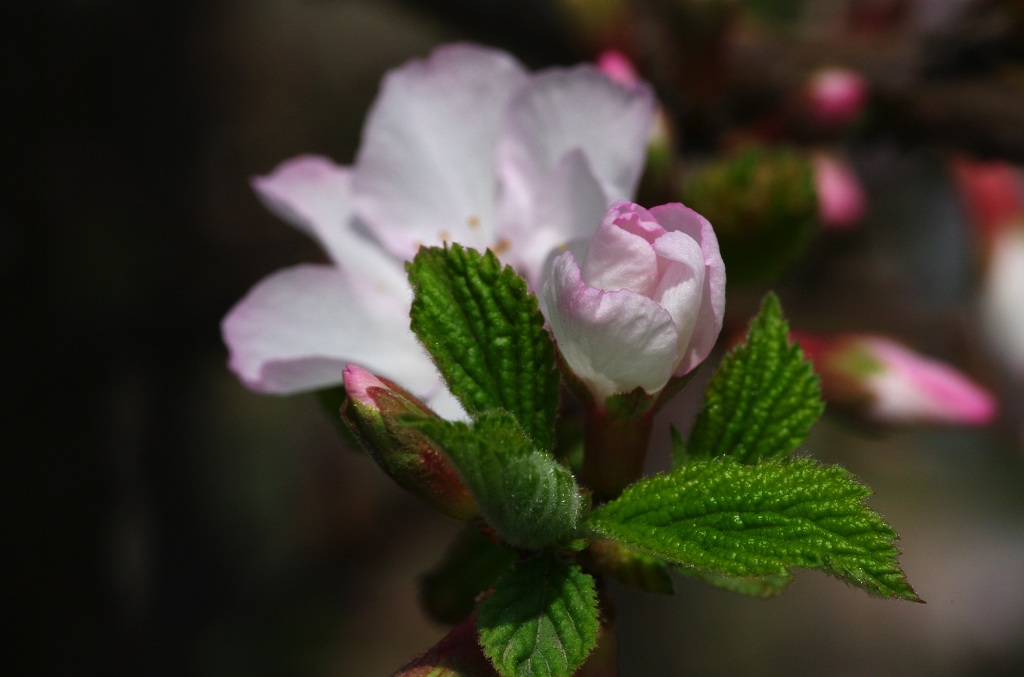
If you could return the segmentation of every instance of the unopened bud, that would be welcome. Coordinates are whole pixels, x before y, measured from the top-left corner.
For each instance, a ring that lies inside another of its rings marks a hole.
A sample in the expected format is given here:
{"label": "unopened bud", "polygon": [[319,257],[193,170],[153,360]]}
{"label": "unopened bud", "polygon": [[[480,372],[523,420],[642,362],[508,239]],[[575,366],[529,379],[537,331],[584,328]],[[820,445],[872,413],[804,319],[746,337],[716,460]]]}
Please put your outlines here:
{"label": "unopened bud", "polygon": [[467,489],[440,448],[420,432],[404,424],[402,419],[409,416],[437,418],[436,414],[409,392],[389,380],[381,378],[358,366],[348,364],[343,373],[344,383],[348,398],[342,408],[342,417],[384,472],[402,487],[426,500],[445,514],[458,519],[469,519],[476,515],[476,506]]}
{"label": "unopened bud", "polygon": [[996,401],[989,392],[949,365],[922,355],[897,342],[883,336],[859,334],[828,336],[794,333],[793,337],[810,358],[821,377],[824,396],[828,404],[851,408],[878,423],[982,425],[993,421],[997,410]]}

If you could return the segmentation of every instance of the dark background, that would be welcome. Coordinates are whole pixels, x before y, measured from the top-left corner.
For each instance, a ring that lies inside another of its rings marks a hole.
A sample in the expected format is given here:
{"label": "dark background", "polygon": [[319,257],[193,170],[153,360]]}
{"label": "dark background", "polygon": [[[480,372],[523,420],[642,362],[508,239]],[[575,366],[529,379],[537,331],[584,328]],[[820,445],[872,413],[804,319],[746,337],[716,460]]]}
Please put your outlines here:
{"label": "dark background", "polygon": [[[300,152],[318,152],[349,163],[358,142],[360,126],[383,72],[446,41],[468,39],[504,46],[533,68],[582,58],[543,2],[191,1],[52,0],[13,7],[4,45],[10,123],[2,135],[10,175],[3,193],[0,265],[9,305],[3,331],[9,542],[3,607],[16,623],[7,643],[29,674],[386,674],[444,634],[417,609],[415,576],[439,557],[456,527],[387,484],[368,460],[346,450],[312,396],[273,398],[248,393],[227,370],[218,321],[257,279],[283,266],[323,257],[313,244],[262,210],[247,180]],[[978,346],[972,327],[976,286],[965,231],[942,169],[941,127],[908,131],[898,115],[858,156],[874,205],[869,222],[807,286],[791,282],[781,292],[797,320],[893,332],[964,369],[1008,398],[1001,424],[979,431],[922,429],[867,433],[831,418],[820,424],[807,446],[819,458],[845,464],[879,492],[872,502],[903,535],[904,567],[928,606],[878,601],[817,574],[801,574],[783,598],[765,603],[680,581],[676,599],[619,592],[624,675],[727,674],[1015,674],[1024,664],[1024,540],[1021,460],[1012,387]],[[1012,144],[967,134],[958,147],[1022,157]]]}

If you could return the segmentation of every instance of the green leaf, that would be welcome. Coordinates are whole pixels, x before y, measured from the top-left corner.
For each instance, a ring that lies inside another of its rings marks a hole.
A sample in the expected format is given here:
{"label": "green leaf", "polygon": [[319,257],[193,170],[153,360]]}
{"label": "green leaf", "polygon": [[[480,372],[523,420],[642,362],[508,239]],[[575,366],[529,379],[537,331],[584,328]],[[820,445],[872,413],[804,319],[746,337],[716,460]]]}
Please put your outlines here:
{"label": "green leaf", "polygon": [[559,376],[556,369],[554,345],[547,331],[535,296],[528,291],[524,280],[509,266],[502,267],[496,256],[489,251],[484,254],[454,244],[446,248],[422,248],[407,268],[414,295],[411,313],[411,328],[429,352],[449,387],[472,417],[488,410],[501,409],[511,412],[540,449],[548,452],[553,446],[555,417],[558,401]]}
{"label": "green leaf", "polygon": [[572,535],[578,524],[582,507],[582,499],[572,474],[549,454],[538,450],[512,415],[501,411],[482,412],[472,427],[464,423],[439,420],[410,420],[408,424],[420,429],[444,449],[477,503],[484,518],[506,542],[518,548],[535,549],[561,544]]}
{"label": "green leaf", "polygon": [[681,567],[676,570],[687,576],[699,579],[713,586],[733,592],[761,598],[767,598],[780,595],[788,586],[792,579],[792,575],[788,573],[784,575],[744,577],[734,577],[717,574],[713,574]]}
{"label": "green leaf", "polygon": [[810,428],[824,410],[819,379],[798,345],[789,341],[788,330],[778,299],[774,294],[768,294],[764,300],[761,311],[751,322],[745,342],[725,357],[707,388],[704,407],[698,416],[686,448],[686,456],[697,459],[728,455],[746,463],[756,463],[759,459],[786,456],[805,440]]}
{"label": "green leaf", "polygon": [[897,563],[896,534],[882,517],[861,503],[872,493],[841,467],[823,467],[806,458],[790,461],[768,460],[751,467],[727,457],[708,461],[692,461],[676,471],[646,479],[626,489],[620,497],[593,512],[586,521],[591,533],[618,541],[627,547],[706,574],[735,579],[759,579],[784,584],[792,568],[820,569],[865,590],[884,597],[919,600]]}
{"label": "green leaf", "polygon": [[464,619],[472,612],[478,596],[490,587],[515,562],[515,552],[483,535],[474,525],[467,525],[446,553],[442,561],[433,569],[420,577],[421,598],[427,610],[435,620],[447,623],[456,623]]}
{"label": "green leaf", "polygon": [[492,594],[481,602],[477,613],[480,642],[485,654],[503,677],[570,677],[584,661],[596,645],[599,628],[597,600],[594,580],[577,566],[560,561],[550,555],[521,562],[498,581]]}

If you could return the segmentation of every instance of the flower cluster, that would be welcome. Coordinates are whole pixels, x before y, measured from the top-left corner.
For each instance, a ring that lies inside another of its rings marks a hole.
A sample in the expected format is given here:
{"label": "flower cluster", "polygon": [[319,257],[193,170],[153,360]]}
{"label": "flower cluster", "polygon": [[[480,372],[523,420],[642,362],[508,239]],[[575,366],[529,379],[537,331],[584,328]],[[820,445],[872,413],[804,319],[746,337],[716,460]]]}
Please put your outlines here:
{"label": "flower cluster", "polygon": [[457,45],[438,48],[429,58],[404,65],[387,76],[370,113],[355,164],[344,168],[321,156],[298,156],[252,184],[269,209],[319,241],[333,265],[300,265],[277,272],[260,282],[227,315],[221,328],[230,352],[230,366],[245,384],[257,391],[285,394],[339,384],[344,366],[351,361],[404,384],[445,416],[460,412],[407,326],[411,294],[402,268],[420,246],[452,242],[497,252],[538,289],[549,254],[560,245],[590,235],[610,202],[632,196],[642,171],[654,97],[646,85],[620,86],[591,65],[529,73],[507,54],[477,46]]}

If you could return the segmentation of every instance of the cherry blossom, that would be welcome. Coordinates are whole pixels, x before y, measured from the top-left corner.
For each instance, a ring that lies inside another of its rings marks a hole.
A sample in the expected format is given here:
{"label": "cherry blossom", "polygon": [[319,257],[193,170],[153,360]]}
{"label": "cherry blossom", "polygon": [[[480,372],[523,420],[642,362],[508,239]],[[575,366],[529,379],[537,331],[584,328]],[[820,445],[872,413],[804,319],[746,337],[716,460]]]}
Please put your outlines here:
{"label": "cherry blossom", "polygon": [[648,210],[624,200],[611,205],[578,261],[572,250],[559,255],[544,289],[541,301],[560,351],[571,369],[600,401],[613,393],[625,393],[640,387],[650,395],[659,392],[673,376],[684,376],[707,357],[721,329],[725,302],[725,270],[714,231],[705,218],[676,202]]}
{"label": "cherry blossom", "polygon": [[258,195],[272,211],[319,242],[332,262],[328,265],[303,264],[279,271],[262,280],[229,312],[222,325],[231,368],[248,387],[261,392],[285,394],[340,384],[345,363],[356,363],[408,387],[442,414],[455,415],[460,411],[408,327],[411,295],[402,266],[423,246],[454,242],[480,249],[491,248],[538,289],[546,262],[555,247],[590,234],[610,202],[632,196],[642,171],[654,97],[646,85],[623,87],[588,65],[529,73],[508,54],[474,45],[459,44],[440,47],[426,59],[412,61],[388,74],[370,111],[354,165],[341,167],[325,157],[310,155],[293,158],[252,183]]}

